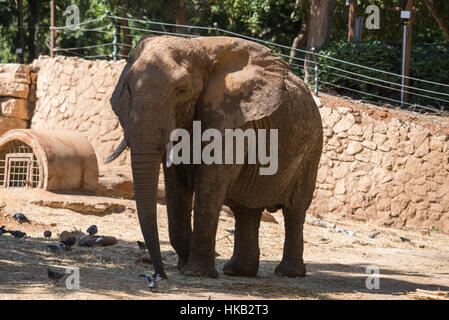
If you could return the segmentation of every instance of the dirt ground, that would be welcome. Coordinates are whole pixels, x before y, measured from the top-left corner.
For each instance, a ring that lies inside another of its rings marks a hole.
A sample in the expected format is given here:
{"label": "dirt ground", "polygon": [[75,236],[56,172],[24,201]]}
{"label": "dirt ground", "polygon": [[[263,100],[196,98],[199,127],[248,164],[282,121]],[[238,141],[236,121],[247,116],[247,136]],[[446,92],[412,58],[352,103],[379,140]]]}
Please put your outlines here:
{"label": "dirt ground", "polygon": [[[273,214],[278,223],[261,222],[260,234],[261,260],[258,276],[254,278],[233,277],[225,276],[222,271],[223,265],[231,257],[233,248],[233,234],[227,230],[234,229],[234,219],[225,214],[221,214],[216,241],[218,279],[194,278],[179,275],[176,269],[176,255],[169,243],[165,206],[158,205],[161,245],[169,279],[161,281],[157,292],[150,291],[145,280],[137,276],[142,272],[152,273],[152,267],[144,258],[148,255],[139,251],[136,241],[142,238],[133,201],[77,195],[56,195],[65,199],[59,203],[69,200],[81,203],[85,201],[114,204],[121,209],[104,213],[77,212],[69,209],[52,208],[36,204],[36,199],[47,198],[54,195],[39,191],[25,191],[9,192],[2,190],[0,194],[0,201],[7,204],[0,213],[0,226],[5,225],[7,229],[25,231],[28,237],[20,241],[7,233],[0,237],[0,299],[209,299],[327,299],[410,299],[407,293],[418,289],[449,291],[449,236],[437,231],[424,235],[419,232],[403,231],[379,227],[374,224],[348,220],[336,220],[328,214],[326,220],[337,224],[337,228],[353,231],[357,235],[353,236],[309,224],[305,225],[305,258],[308,274],[305,278],[282,278],[274,275],[274,268],[281,259],[284,235],[282,213]],[[55,254],[45,249],[48,244],[57,242],[57,234],[63,231],[86,230],[91,224],[97,224],[100,235],[110,235],[118,238],[118,244],[113,246],[88,248],[75,246],[71,251]],[[46,270],[49,266],[64,272],[64,267],[75,266],[80,269],[80,290],[68,290],[63,281],[55,286],[48,279]],[[377,266],[380,270],[380,289],[366,289],[367,266]],[[11,219],[15,212],[23,212],[32,222],[21,224]],[[43,239],[43,230],[53,231],[52,239],[48,240]],[[367,236],[374,232],[381,232],[373,240]],[[412,242],[402,242],[400,237],[410,238]]]}

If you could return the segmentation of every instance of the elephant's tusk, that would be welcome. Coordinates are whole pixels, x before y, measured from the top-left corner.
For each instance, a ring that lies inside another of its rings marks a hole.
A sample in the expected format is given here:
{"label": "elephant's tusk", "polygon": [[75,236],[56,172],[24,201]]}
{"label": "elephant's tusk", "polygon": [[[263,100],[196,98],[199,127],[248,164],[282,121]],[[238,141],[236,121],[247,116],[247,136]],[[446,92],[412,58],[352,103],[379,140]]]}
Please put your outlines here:
{"label": "elephant's tusk", "polygon": [[126,139],[123,139],[115,151],[105,160],[105,164],[107,164],[113,161],[121,155],[126,149],[128,145]]}
{"label": "elephant's tusk", "polygon": [[169,168],[173,165],[173,155],[171,151],[172,151],[173,145],[173,141],[170,141],[166,146],[166,167]]}

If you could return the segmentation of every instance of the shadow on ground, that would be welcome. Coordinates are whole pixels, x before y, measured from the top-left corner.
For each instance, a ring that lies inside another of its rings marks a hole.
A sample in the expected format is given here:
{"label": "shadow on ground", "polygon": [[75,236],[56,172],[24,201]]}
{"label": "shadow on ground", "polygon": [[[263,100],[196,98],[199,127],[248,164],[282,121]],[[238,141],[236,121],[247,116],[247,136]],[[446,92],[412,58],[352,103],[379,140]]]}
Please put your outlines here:
{"label": "shadow on ground", "polygon": [[[139,278],[138,274],[143,272],[152,273],[152,267],[146,260],[148,254],[139,250],[136,243],[121,241],[115,246],[108,247],[80,248],[75,245],[71,251],[54,254],[45,247],[57,240],[46,240],[42,238],[30,238],[19,240],[5,234],[0,239],[0,295],[19,295],[33,289],[38,296],[64,297],[71,293],[65,286],[63,281],[54,287],[47,277],[46,270],[49,266],[64,273],[64,267],[75,266],[80,270],[80,289],[78,294],[85,295],[93,294],[100,298],[120,299],[125,298],[138,299],[159,297],[148,289],[145,279]],[[395,270],[381,269],[380,290],[368,290],[365,284],[367,277],[365,264],[341,264],[311,263],[307,264],[308,274],[305,278],[292,279],[279,277],[272,273],[279,261],[261,260],[259,276],[255,278],[234,277],[224,276],[221,270],[226,261],[220,257],[217,258],[217,268],[220,272],[220,279],[192,278],[179,275],[176,268],[177,258],[173,251],[163,251],[163,257],[169,279],[160,283],[159,293],[170,295],[186,295],[185,298],[204,299],[206,295],[223,294],[236,295],[245,298],[257,297],[268,298],[309,298],[328,299],[330,294],[363,292],[381,295],[400,295],[406,292],[419,289],[449,291],[449,287],[428,283],[424,285],[417,280],[427,275],[416,273],[406,273]],[[416,277],[417,281],[409,281]]]}

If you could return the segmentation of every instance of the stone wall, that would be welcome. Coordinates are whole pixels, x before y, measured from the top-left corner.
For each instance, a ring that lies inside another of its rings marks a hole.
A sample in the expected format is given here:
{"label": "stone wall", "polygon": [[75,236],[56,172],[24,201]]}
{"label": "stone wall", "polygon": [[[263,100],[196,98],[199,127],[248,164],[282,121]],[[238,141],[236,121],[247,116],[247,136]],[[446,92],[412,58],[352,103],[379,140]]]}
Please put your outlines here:
{"label": "stone wall", "polygon": [[331,212],[364,220],[375,220],[381,225],[408,228],[434,227],[449,232],[449,118],[433,116],[415,115],[409,112],[382,109],[372,106],[363,107],[363,104],[350,103],[346,100],[328,96],[322,96],[323,105],[320,109],[324,128],[324,147],[318,175],[317,187],[310,212],[322,215]]}
{"label": "stone wall", "polygon": [[14,129],[22,129],[28,127],[28,122],[31,118],[32,112],[32,107],[34,98],[36,74],[32,73],[30,67],[26,65],[14,64],[0,64],[0,136],[7,131]]}
{"label": "stone wall", "polygon": [[[320,109],[324,125],[325,140],[315,196],[309,212],[323,216],[330,212],[362,220],[373,220],[382,225],[409,228],[434,227],[449,232],[449,119],[435,116],[418,115],[407,112],[381,109],[374,106],[321,94],[323,105]],[[91,142],[96,151],[100,166],[108,155],[119,143],[122,137],[122,131],[118,121],[111,109],[109,99],[126,62],[88,61],[77,58],[58,57],[54,59],[43,57],[32,64],[32,72],[38,72],[35,111],[30,127],[77,131]],[[117,162],[124,171],[129,169],[129,154],[125,153]]]}
{"label": "stone wall", "polygon": [[[118,145],[123,137],[123,132],[116,117],[111,108],[109,101],[117,81],[125,64],[124,60],[117,62],[100,60],[92,61],[76,58],[57,57],[53,59],[42,56],[39,60],[35,60],[32,66],[33,71],[38,72],[36,96],[37,98],[34,115],[31,121],[31,129],[55,129],[75,131],[86,137],[95,149],[98,160],[99,166],[103,165],[106,158]],[[129,153],[127,152],[114,162],[114,165],[129,164]]]}

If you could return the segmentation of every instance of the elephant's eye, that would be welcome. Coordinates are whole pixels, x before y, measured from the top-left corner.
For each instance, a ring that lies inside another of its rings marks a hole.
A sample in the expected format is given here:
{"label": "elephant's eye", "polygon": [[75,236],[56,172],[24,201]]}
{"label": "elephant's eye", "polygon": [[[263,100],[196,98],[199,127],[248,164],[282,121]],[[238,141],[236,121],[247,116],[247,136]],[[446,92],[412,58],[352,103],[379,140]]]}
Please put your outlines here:
{"label": "elephant's eye", "polygon": [[178,96],[180,96],[187,92],[187,86],[183,85],[185,86],[178,87],[176,90],[177,97]]}

